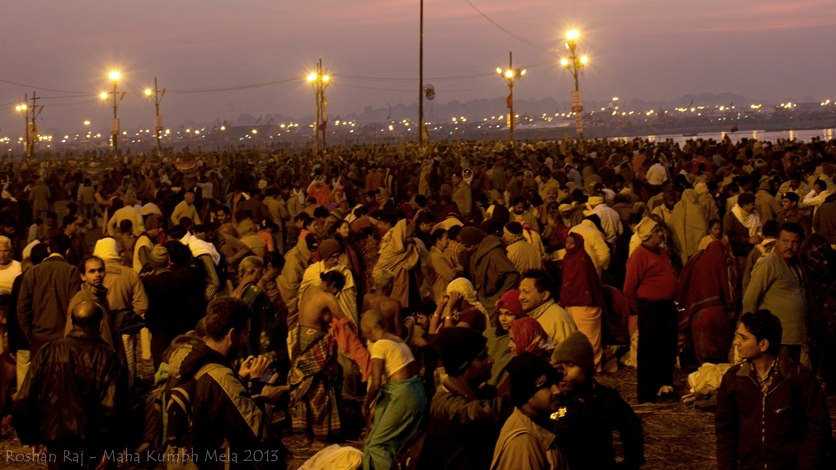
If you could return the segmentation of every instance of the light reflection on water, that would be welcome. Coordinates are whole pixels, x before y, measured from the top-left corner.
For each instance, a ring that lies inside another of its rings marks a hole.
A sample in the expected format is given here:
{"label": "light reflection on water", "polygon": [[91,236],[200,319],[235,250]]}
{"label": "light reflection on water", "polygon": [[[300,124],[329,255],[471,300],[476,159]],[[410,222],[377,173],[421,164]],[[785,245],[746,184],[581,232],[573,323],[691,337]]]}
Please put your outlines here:
{"label": "light reflection on water", "polygon": [[[658,141],[662,142],[671,139],[675,142],[679,143],[683,143],[689,140],[703,139],[705,140],[712,139],[718,141],[724,139],[727,135],[732,142],[737,142],[744,138],[773,142],[780,140],[788,140],[809,141],[815,138],[830,140],[834,139],[834,128],[826,129],[802,130],[767,131],[759,130],[749,131],[727,132],[708,132],[685,136],[681,134],[651,135],[641,137],[652,142]],[[617,137],[609,140],[629,140],[634,137]]]}

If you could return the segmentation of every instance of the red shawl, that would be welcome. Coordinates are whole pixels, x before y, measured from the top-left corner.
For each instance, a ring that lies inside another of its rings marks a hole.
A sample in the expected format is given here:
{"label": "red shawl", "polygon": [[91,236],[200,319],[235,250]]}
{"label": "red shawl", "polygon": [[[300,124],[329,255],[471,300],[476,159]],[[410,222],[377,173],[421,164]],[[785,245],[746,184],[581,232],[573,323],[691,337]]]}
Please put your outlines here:
{"label": "red shawl", "polygon": [[[527,352],[536,354],[543,351],[544,341],[548,338],[546,333],[538,321],[530,317],[523,317],[514,320],[511,324],[510,331],[517,355]],[[538,338],[542,340],[538,343],[534,344]]]}
{"label": "red shawl", "polygon": [[562,282],[559,302],[563,307],[582,306],[600,307],[604,305],[602,287],[595,266],[584,248],[584,241],[582,236],[576,233],[569,233],[575,242],[575,246],[572,250],[568,250],[562,262]]}
{"label": "red shawl", "polygon": [[734,305],[735,297],[732,282],[736,279],[735,266],[735,261],[729,248],[720,240],[714,240],[705,249],[692,257],[685,266],[679,278],[677,289],[676,299],[680,306],[685,309],[685,314],[690,317],[701,309],[714,306],[723,306],[730,307]]}

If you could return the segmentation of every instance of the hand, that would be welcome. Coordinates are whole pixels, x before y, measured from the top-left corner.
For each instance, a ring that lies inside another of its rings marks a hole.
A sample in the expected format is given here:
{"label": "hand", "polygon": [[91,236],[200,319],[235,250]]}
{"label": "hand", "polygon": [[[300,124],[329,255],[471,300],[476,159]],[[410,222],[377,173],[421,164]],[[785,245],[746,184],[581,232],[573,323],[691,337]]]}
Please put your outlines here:
{"label": "hand", "polygon": [[239,369],[239,376],[243,379],[252,379],[264,375],[271,361],[269,357],[261,355],[262,356],[251,356],[243,361]]}
{"label": "hand", "polygon": [[456,305],[462,298],[462,294],[459,292],[453,291],[449,296],[449,304],[452,305]]}

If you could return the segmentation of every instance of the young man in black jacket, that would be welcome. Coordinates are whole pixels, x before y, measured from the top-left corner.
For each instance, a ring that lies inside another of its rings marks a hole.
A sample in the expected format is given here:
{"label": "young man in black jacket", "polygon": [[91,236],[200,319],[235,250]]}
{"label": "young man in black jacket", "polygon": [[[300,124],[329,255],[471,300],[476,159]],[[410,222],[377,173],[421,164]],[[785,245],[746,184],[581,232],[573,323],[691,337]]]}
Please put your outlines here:
{"label": "young man in black jacket", "polygon": [[[556,410],[551,417],[558,444],[571,470],[626,469],[638,469],[644,461],[642,424],[639,418],[616,390],[600,384],[594,378],[594,354],[592,346],[587,337],[581,332],[574,332],[557,347],[554,357],[563,369],[563,377],[559,385],[560,393]],[[619,466],[616,462],[612,436],[613,431],[618,431],[623,449],[623,461]]]}
{"label": "young man in black jacket", "polygon": [[717,464],[719,470],[744,469],[812,469],[824,468],[824,456],[831,439],[831,424],[823,387],[808,369],[779,354],[782,336],[781,321],[766,309],[754,313],[746,313],[741,316],[733,344],[745,362],[734,366],[724,375],[718,392],[716,416]]}

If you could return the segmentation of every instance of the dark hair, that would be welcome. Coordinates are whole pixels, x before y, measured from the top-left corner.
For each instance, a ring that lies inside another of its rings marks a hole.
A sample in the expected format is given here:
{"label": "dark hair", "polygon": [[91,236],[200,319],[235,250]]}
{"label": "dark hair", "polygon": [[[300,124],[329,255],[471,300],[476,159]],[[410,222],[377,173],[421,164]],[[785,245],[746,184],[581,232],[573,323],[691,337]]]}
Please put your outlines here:
{"label": "dark hair", "polygon": [[72,224],[77,220],[78,216],[77,214],[68,214],[63,217],[62,222],[62,227],[66,227]]}
{"label": "dark hair", "polygon": [[303,228],[307,228],[313,220],[311,216],[306,212],[299,212],[294,218],[294,222],[302,222]]}
{"label": "dark hair", "polygon": [[315,219],[316,218],[327,218],[330,214],[330,212],[326,208],[322,206],[317,206],[314,210],[313,214]]}
{"label": "dark hair", "polygon": [[433,231],[432,230],[431,237],[431,242],[433,246],[443,237],[449,233],[444,229],[440,228]]}
{"label": "dark hair", "polygon": [[40,263],[49,256],[49,253],[47,245],[43,243],[37,243],[31,250],[30,255],[30,259],[34,266]]}
{"label": "dark hair", "polygon": [[345,285],[345,276],[338,271],[328,271],[320,274],[320,278],[323,283],[332,285],[338,292],[342,290]]}
{"label": "dark hair", "polygon": [[509,231],[511,233],[515,235],[521,235],[523,229],[522,225],[519,222],[513,221],[505,225],[505,229]]}
{"label": "dark hair", "polygon": [[448,238],[453,239],[457,239],[459,234],[461,231],[463,227],[460,225],[454,225],[447,230],[448,236]]}
{"label": "dark hair", "polygon": [[741,316],[740,321],[749,332],[755,337],[757,341],[766,340],[770,343],[766,352],[771,355],[777,356],[780,349],[782,338],[782,326],[780,320],[768,310],[759,310],[754,313],[749,312],[745,313]]}
{"label": "dark hair", "polygon": [[416,219],[416,225],[425,224],[430,224],[434,222],[434,218],[432,214],[427,211],[425,211],[420,213]]}
{"label": "dark hair", "polygon": [[797,193],[793,192],[787,192],[783,197],[783,199],[786,199],[792,202],[798,203],[800,199],[799,195]]}
{"label": "dark hair", "polygon": [[119,222],[119,227],[120,233],[131,233],[133,229],[133,222],[129,219],[124,219]]}
{"label": "dark hair", "polygon": [[182,224],[182,220],[187,218],[181,218],[181,224],[171,227],[168,231],[168,235],[171,239],[178,240],[182,238],[187,234],[187,230]]}
{"label": "dark hair", "polygon": [[534,280],[535,286],[538,291],[541,292],[547,291],[551,293],[553,299],[557,299],[556,291],[557,287],[552,277],[547,272],[537,269],[535,270],[529,270],[523,273],[521,279],[530,279]]}
{"label": "dark hair", "polygon": [[245,303],[240,300],[230,297],[221,297],[213,300],[208,304],[204,324],[205,332],[208,337],[214,340],[218,341],[224,338],[228,333],[233,328],[240,332],[246,328],[249,317],[249,309]]}
{"label": "dark hair", "polygon": [[780,231],[792,233],[797,235],[803,239],[805,235],[804,229],[799,224],[791,222],[787,222],[781,225],[779,233]]}
{"label": "dark hair", "polygon": [[174,266],[187,266],[192,260],[192,255],[190,249],[176,239],[174,240],[168,240],[165,244],[165,246],[168,251],[170,260]]}
{"label": "dark hair", "polygon": [[777,238],[780,228],[780,224],[775,220],[770,219],[763,224],[762,229],[762,234],[766,237]]}
{"label": "dark hair", "polygon": [[67,253],[71,246],[69,237],[67,237],[62,234],[51,237],[48,241],[48,245],[50,253],[55,253],[63,255]]}
{"label": "dark hair", "polygon": [[414,197],[414,201],[416,205],[422,208],[426,207],[428,203],[426,196],[419,194]]}
{"label": "dark hair", "polygon": [[814,187],[816,187],[823,191],[827,189],[827,183],[824,181],[820,179],[816,179],[814,183]]}
{"label": "dark hair", "polygon": [[105,264],[105,261],[101,258],[99,256],[91,255],[84,258],[81,264],[82,272],[82,274],[86,272],[86,266],[88,262],[92,261],[96,261],[100,263],[104,268]]}
{"label": "dark hair", "polygon": [[744,192],[746,193],[742,193],[738,196],[737,203],[741,207],[749,204],[753,204],[755,201],[754,195],[752,193]]}

